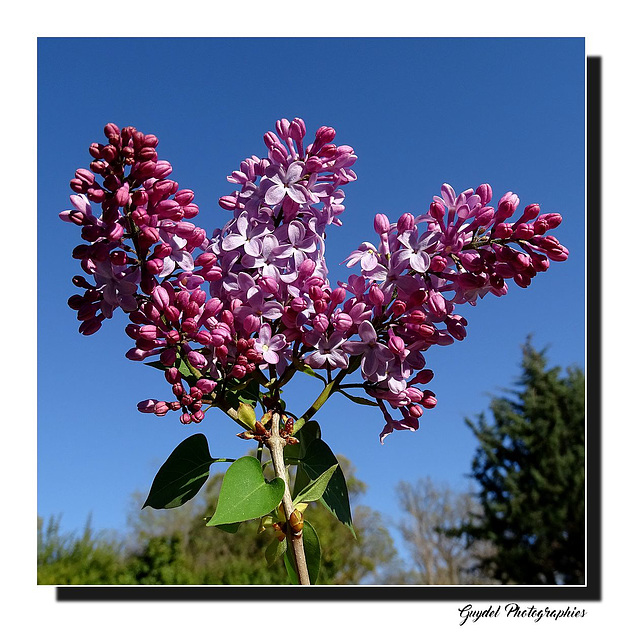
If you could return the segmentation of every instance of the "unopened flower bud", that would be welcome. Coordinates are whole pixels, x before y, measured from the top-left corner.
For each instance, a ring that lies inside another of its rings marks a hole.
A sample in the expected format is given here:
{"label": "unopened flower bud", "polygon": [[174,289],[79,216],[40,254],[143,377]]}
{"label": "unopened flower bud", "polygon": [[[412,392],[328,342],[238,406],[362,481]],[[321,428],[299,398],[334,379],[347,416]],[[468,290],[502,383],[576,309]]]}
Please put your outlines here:
{"label": "unopened flower bud", "polygon": [[117,189],[115,197],[119,207],[126,206],[129,202],[130,197],[129,192],[129,187],[127,183]]}
{"label": "unopened flower bud", "polygon": [[333,325],[335,329],[339,331],[344,332],[350,329],[353,324],[353,320],[349,314],[343,313],[338,313],[333,319]]}
{"label": "unopened flower bud", "polygon": [[397,224],[397,231],[399,235],[407,231],[413,230],[415,227],[415,220],[414,216],[410,213],[406,213],[399,217]]}
{"label": "unopened flower bud", "polygon": [[321,126],[316,132],[315,137],[318,148],[328,143],[332,142],[335,137],[336,131],[331,127],[325,126]]}
{"label": "unopened flower bud", "polygon": [[158,401],[154,399],[150,399],[139,402],[136,406],[139,412],[146,413],[154,413],[155,406]]}
{"label": "unopened flower bud", "polygon": [[312,322],[314,329],[320,333],[324,333],[327,329],[329,325],[329,319],[322,313],[315,316]]}
{"label": "unopened flower bud", "polygon": [[434,217],[438,222],[442,221],[445,215],[445,209],[444,205],[440,202],[431,202],[429,211],[430,215]]}
{"label": "unopened flower bud", "polygon": [[390,223],[388,217],[384,214],[376,214],[374,218],[374,228],[375,232],[381,235],[389,232],[390,228]]}
{"label": "unopened flower bud", "polygon": [[171,367],[165,370],[165,379],[172,385],[180,382],[181,378],[181,375],[179,371],[176,367]]}
{"label": "unopened flower bud", "polygon": [[487,203],[491,201],[493,195],[491,186],[487,183],[482,183],[476,190],[476,194],[480,197],[481,203],[484,207]]}
{"label": "unopened flower bud", "polygon": [[423,397],[420,403],[424,408],[429,409],[435,407],[437,403],[437,399],[434,393],[428,390],[423,393]]}
{"label": "unopened flower bud", "polygon": [[303,261],[298,269],[299,277],[302,281],[310,277],[314,273],[316,266],[315,262],[308,258]]}
{"label": "unopened flower bud", "polygon": [[246,334],[251,334],[259,330],[261,323],[260,319],[254,315],[248,315],[242,322],[243,329],[248,333]]}
{"label": "unopened flower bud", "polygon": [[346,290],[341,287],[337,287],[331,291],[330,298],[332,304],[335,305],[340,304],[345,300],[346,294]]}
{"label": "unopened flower bud", "polygon": [[217,384],[215,381],[208,379],[204,378],[200,378],[196,383],[196,387],[202,390],[203,394],[210,394],[215,388]]}
{"label": "unopened flower bud", "polygon": [[381,306],[384,302],[384,294],[376,284],[372,284],[369,290],[368,296],[371,303],[375,306]]}
{"label": "unopened flower bud", "polygon": [[528,223],[522,223],[517,225],[511,237],[514,239],[524,240],[528,240],[532,238],[535,234],[535,230],[533,225]]}
{"label": "unopened flower bud", "polygon": [[305,166],[305,171],[309,173],[317,173],[321,171],[323,166],[322,161],[318,157],[314,156],[310,156],[306,161]]}
{"label": "unopened flower bud", "polygon": [[164,401],[160,401],[155,404],[154,411],[155,415],[160,416],[164,416],[170,409],[169,405],[165,402]]}
{"label": "unopened flower bud", "polygon": [[400,300],[396,300],[391,307],[392,314],[396,317],[402,316],[406,310],[406,303]]}
{"label": "unopened flower bud", "polygon": [[418,405],[413,404],[408,407],[408,411],[411,416],[415,418],[419,418],[423,415],[423,411],[422,407]]}
{"label": "unopened flower bud", "polygon": [[246,375],[246,368],[240,365],[235,364],[237,365],[234,365],[231,371],[231,375],[236,378],[241,379]]}
{"label": "unopened flower bud", "polygon": [[398,336],[394,336],[389,339],[388,344],[389,349],[394,353],[400,355],[404,355],[405,345],[404,340]]}
{"label": "unopened flower bud", "polygon": [[513,232],[512,225],[508,223],[503,222],[496,225],[493,231],[492,237],[498,239],[506,239],[510,238]]}
{"label": "unopened flower bud", "polygon": [[119,140],[121,132],[118,126],[113,123],[108,123],[104,128],[104,135],[111,140],[112,138]]}
{"label": "unopened flower bud", "polygon": [[158,180],[163,179],[170,175],[172,171],[172,167],[170,163],[162,160],[156,163],[154,172],[153,176]]}
{"label": "unopened flower bud", "polygon": [[166,366],[170,366],[174,364],[176,360],[177,354],[175,348],[164,349],[160,355],[160,362]]}
{"label": "unopened flower bud", "polygon": [[183,385],[179,382],[172,384],[172,391],[174,395],[178,398],[181,398],[185,393],[185,391]]}

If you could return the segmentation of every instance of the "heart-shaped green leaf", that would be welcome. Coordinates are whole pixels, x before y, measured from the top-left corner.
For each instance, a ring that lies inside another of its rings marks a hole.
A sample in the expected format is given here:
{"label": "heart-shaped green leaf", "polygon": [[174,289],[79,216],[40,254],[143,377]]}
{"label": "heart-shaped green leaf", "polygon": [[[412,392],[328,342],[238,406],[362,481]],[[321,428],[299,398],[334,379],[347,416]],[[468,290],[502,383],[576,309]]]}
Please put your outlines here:
{"label": "heart-shaped green leaf", "polygon": [[255,457],[247,456],[235,461],[229,468],[224,476],[215,513],[205,526],[215,526],[223,524],[230,524],[254,519],[265,515],[277,507],[282,499],[285,488],[284,481],[278,477],[269,482],[265,480],[260,463]]}
{"label": "heart-shaped green leaf", "polygon": [[154,479],[148,496],[142,508],[149,506],[156,509],[165,509],[178,507],[194,497],[207,480],[211,463],[218,461],[226,461],[226,459],[213,459],[210,455],[207,441],[204,434],[194,434],[179,444],[160,468]]}
{"label": "heart-shaped green leaf", "polygon": [[293,502],[294,506],[300,502],[313,502],[321,499],[331,478],[338,467],[337,463],[324,472],[317,478],[311,482],[299,492]]}
{"label": "heart-shaped green leaf", "polygon": [[[303,543],[309,578],[311,584],[316,584],[321,566],[321,545],[317,534],[315,530],[309,522],[305,520],[303,528]],[[292,584],[299,584],[296,568],[295,559],[292,548],[288,544],[284,559],[287,572],[290,580]]]}

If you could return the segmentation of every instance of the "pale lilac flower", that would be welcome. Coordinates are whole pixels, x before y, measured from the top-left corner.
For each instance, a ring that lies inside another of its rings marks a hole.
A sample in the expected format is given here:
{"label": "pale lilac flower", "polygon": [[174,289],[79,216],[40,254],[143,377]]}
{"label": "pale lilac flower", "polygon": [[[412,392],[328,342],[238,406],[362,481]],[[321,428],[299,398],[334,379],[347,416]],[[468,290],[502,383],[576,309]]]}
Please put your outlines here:
{"label": "pale lilac flower", "polygon": [[374,382],[378,382],[384,379],[387,367],[387,363],[392,360],[394,356],[387,346],[377,341],[377,334],[371,323],[367,320],[360,324],[358,331],[360,342],[348,342],[343,345],[343,349],[352,355],[362,355],[361,367],[364,377]]}
{"label": "pale lilac flower", "polygon": [[64,221],[69,222],[73,222],[77,224],[95,224],[97,220],[92,213],[92,209],[89,199],[83,194],[73,194],[70,197],[71,204],[76,208],[60,212],[59,217]]}
{"label": "pale lilac flower", "polygon": [[285,336],[279,333],[273,336],[271,327],[268,323],[264,323],[260,327],[258,338],[256,339],[254,347],[262,356],[265,362],[269,364],[277,364],[280,359],[278,352],[283,349],[286,343]]}
{"label": "pale lilac flower", "polygon": [[347,267],[352,267],[359,261],[363,271],[373,271],[378,265],[378,253],[376,247],[372,244],[368,242],[364,242],[360,244],[359,248],[351,253],[343,263],[344,264],[346,262]]}
{"label": "pale lilac flower", "polygon": [[277,319],[282,316],[283,309],[283,305],[279,302],[275,300],[266,301],[264,292],[258,289],[247,297],[246,303],[238,307],[234,314],[242,323],[249,316],[271,320]]}
{"label": "pale lilac flower", "polygon": [[159,234],[162,241],[171,247],[171,254],[163,259],[163,267],[161,271],[158,275],[161,279],[167,276],[175,269],[176,265],[185,271],[191,272],[195,267],[194,260],[192,254],[185,249],[188,241],[186,239],[174,234],[169,233],[161,228]]}
{"label": "pale lilac flower", "polygon": [[304,171],[304,164],[301,162],[293,162],[285,171],[282,167],[278,167],[274,175],[269,175],[268,179],[273,184],[267,190],[264,197],[265,203],[271,206],[281,203],[287,194],[295,203],[304,204],[313,198],[304,185],[299,183]]}
{"label": "pale lilac flower", "polygon": [[245,254],[241,259],[241,263],[244,268],[258,270],[261,276],[273,278],[277,281],[279,281],[283,264],[286,264],[286,260],[278,259],[277,250],[280,246],[276,237],[272,235],[267,235],[257,241],[259,244],[259,250],[256,256]]}
{"label": "pale lilac flower", "polygon": [[230,251],[241,248],[248,254],[255,256],[259,255],[259,247],[254,239],[261,237],[268,231],[265,225],[251,225],[247,214],[241,214],[236,221],[235,228],[238,233],[231,233],[223,238],[221,245],[222,251]]}
{"label": "pale lilac flower", "polygon": [[138,305],[135,295],[140,281],[140,273],[136,270],[131,273],[127,273],[109,261],[97,263],[94,275],[97,287],[101,291],[103,298],[101,307],[102,311],[107,318],[112,317],[113,310],[118,307],[129,313],[137,309]]}
{"label": "pale lilac flower", "polygon": [[284,258],[293,257],[294,264],[296,269],[306,258],[309,258],[316,250],[316,237],[314,233],[309,231],[302,222],[295,220],[287,225],[279,228],[276,232],[276,236],[280,241],[280,246],[276,247],[274,252],[277,257]]}
{"label": "pale lilac flower", "polygon": [[410,416],[405,416],[400,420],[391,420],[389,414],[387,414],[388,418],[386,423],[380,435],[380,443],[384,445],[384,439],[395,430],[403,430],[416,431],[419,427],[418,419]]}
{"label": "pale lilac flower", "polygon": [[253,277],[244,271],[240,271],[238,274],[229,273],[222,286],[225,291],[233,298],[246,299],[259,290]]}
{"label": "pale lilac flower", "polygon": [[348,357],[340,347],[345,343],[344,336],[338,332],[334,332],[328,339],[323,335],[315,346],[319,349],[305,358],[305,363],[315,369],[319,369],[324,368],[327,364],[332,368],[339,368],[344,369],[348,367]]}
{"label": "pale lilac flower", "polygon": [[413,270],[419,273],[425,273],[428,269],[430,265],[430,255],[433,247],[439,238],[439,234],[435,232],[427,232],[418,237],[418,231],[406,231],[398,236],[398,242],[405,247],[398,251],[398,256],[401,262],[408,263]]}

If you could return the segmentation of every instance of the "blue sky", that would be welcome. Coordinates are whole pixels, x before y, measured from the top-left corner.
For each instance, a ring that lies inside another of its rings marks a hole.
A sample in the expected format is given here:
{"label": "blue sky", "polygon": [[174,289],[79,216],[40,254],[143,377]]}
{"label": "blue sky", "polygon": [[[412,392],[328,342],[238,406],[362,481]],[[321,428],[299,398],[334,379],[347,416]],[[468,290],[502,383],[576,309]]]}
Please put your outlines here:
{"label": "blue sky", "polygon": [[[131,343],[124,333],[125,317],[121,313],[90,338],[78,335],[75,314],[65,302],[76,291],[70,280],[80,269],[69,253],[80,240],[76,228],[58,221],[58,212],[68,207],[69,181],[77,167],[89,166],[88,144],[101,140],[105,122],[130,125],[159,137],[159,157],[171,161],[179,186],[194,189],[201,212],[197,223],[210,231],[227,220],[216,200],[234,189],[225,178],[248,155],[265,153],[262,135],[280,118],[303,117],[310,132],[325,124],[337,129],[336,143],[355,147],[357,181],[347,186],[343,227],[329,229],[326,257],[333,283],[351,273],[339,263],[363,240],[374,240],[372,217],[382,211],[394,219],[406,211],[422,214],[444,181],[459,191],[490,181],[496,197],[509,190],[519,193],[522,205],[537,201],[545,212],[560,212],[565,219],[555,234],[570,251],[570,259],[539,275],[525,291],[513,285],[505,298],[486,298],[476,306],[457,309],[470,321],[466,341],[428,350],[427,359],[436,376],[430,386],[438,396],[438,406],[423,417],[418,433],[395,433],[379,446],[380,412],[333,398],[317,416],[330,447],[351,459],[368,490],[364,501],[393,520],[399,516],[395,485],[427,475],[463,490],[476,442],[463,421],[486,409],[491,394],[511,385],[518,373],[520,347],[529,333],[537,347],[548,346],[552,364],[584,366],[584,41],[580,39],[88,39],[39,39],[38,59],[38,513],[43,516],[62,515],[63,529],[80,529],[91,512],[95,528],[124,529],[132,491],[146,491],[159,465],[182,439],[199,430],[207,435],[213,456],[237,457],[246,453],[246,443],[236,438],[237,426],[221,414],[210,414],[199,427],[185,427],[169,416],[162,419],[136,412],[138,400],[167,395],[168,386],[159,372],[123,358]],[[313,379],[290,385],[293,407],[315,390]]]}

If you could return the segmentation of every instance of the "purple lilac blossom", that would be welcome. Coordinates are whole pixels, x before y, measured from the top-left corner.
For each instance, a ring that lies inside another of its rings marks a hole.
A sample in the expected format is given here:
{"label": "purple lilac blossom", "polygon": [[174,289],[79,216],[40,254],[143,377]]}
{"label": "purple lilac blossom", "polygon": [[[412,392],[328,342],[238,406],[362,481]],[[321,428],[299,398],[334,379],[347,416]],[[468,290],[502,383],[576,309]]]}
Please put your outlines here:
{"label": "purple lilac blossom", "polygon": [[[357,178],[351,167],[357,158],[350,146],[333,144],[336,132],[330,127],[319,127],[312,142],[305,146],[306,124],[299,118],[277,121],[274,132],[265,133],[266,157],[249,156],[227,177],[238,189],[218,201],[232,219],[210,235],[189,221],[199,213],[192,190],[182,189],[170,177],[172,166],[157,157],[158,139],[129,127],[105,126],[106,144],[92,143],[90,170],[79,168],[71,182],[73,208],[62,212],[60,218],[81,227],[82,243],[72,253],[93,283],[78,275],[73,282],[85,292],[71,297],[68,304],[77,311],[81,333],[92,334],[119,307],[130,316],[126,332],[136,343],[126,356],[137,361],[157,357],[153,364],[163,369],[176,400],[140,402],[139,410],[160,415],[179,410],[184,425],[204,419],[203,403],[216,403],[218,391],[247,377],[258,379],[266,367],[285,377],[303,361],[312,368],[345,371],[355,359],[360,366],[363,391],[376,400],[386,420],[380,439],[397,430],[416,430],[423,410],[435,407],[435,394],[424,387],[433,377],[423,354],[433,345],[446,345],[466,337],[467,320],[456,311],[456,304],[474,304],[488,294],[506,295],[509,280],[524,288],[553,261],[565,261],[569,251],[547,232],[562,223],[558,213],[540,214],[540,205],[528,205],[517,220],[509,222],[521,202],[516,194],[507,191],[492,208],[492,188],[487,184],[458,193],[446,183],[423,215],[403,214],[394,224],[380,212],[373,220],[379,243],[364,242],[345,259],[349,268],[359,264],[360,272],[334,288],[330,284],[324,256],[327,227],[341,224],[345,185]],[[399,411],[401,418],[393,418],[388,409]]]}

